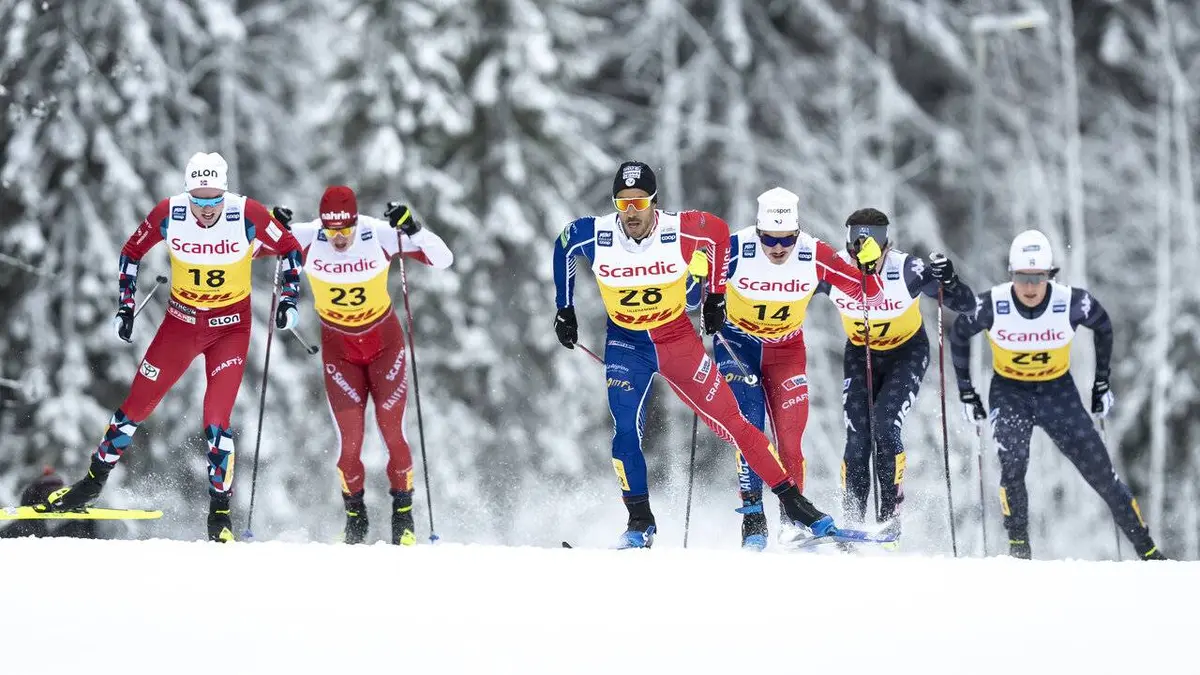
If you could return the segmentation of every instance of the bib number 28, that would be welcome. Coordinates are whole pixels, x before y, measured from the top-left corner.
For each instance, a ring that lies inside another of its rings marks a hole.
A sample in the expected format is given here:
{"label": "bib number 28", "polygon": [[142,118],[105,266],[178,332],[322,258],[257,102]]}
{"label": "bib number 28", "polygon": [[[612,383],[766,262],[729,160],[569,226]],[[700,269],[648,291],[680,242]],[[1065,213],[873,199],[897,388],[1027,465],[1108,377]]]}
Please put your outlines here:
{"label": "bib number 28", "polygon": [[622,291],[622,296],[619,302],[624,306],[655,305],[663,300],[662,289],[657,287],[651,287],[642,289],[630,289]]}

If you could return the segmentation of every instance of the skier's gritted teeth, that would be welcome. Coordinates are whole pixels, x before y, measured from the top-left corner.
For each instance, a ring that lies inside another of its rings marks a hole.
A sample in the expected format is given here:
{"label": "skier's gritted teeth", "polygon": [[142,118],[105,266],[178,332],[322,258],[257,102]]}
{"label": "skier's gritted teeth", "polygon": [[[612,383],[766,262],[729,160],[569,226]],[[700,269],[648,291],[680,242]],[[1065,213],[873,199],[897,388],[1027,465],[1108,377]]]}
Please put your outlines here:
{"label": "skier's gritted teeth", "polygon": [[211,227],[222,214],[224,207],[224,190],[209,187],[207,188],[197,188],[189,192],[191,211],[201,226]]}

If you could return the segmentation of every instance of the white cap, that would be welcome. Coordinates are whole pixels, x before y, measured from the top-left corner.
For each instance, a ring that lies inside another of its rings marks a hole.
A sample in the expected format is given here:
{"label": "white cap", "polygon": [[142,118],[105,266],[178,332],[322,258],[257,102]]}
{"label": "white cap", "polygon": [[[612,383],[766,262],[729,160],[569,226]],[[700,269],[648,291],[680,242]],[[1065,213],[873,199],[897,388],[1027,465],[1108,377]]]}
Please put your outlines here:
{"label": "white cap", "polygon": [[228,163],[219,153],[208,153],[198,152],[191,157],[185,169],[185,190],[189,192],[199,188],[214,188],[222,190],[227,190]]}
{"label": "white cap", "polygon": [[798,195],[780,187],[775,187],[759,195],[756,225],[759,230],[771,232],[780,231],[799,231],[798,210],[799,199]]}
{"label": "white cap", "polygon": [[1053,270],[1053,256],[1050,241],[1043,233],[1037,230],[1026,230],[1015,237],[1011,245],[1009,255],[1009,271],[1024,270]]}

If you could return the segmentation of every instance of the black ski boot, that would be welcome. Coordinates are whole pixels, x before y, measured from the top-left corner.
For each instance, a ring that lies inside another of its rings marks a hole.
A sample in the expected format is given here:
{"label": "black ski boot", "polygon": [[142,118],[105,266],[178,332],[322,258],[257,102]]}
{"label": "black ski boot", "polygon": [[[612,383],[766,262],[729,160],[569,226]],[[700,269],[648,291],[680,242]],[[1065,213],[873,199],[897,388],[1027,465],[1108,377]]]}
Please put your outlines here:
{"label": "black ski boot", "polygon": [[346,517],[343,541],[347,544],[363,544],[369,532],[368,515],[364,500],[364,491],[350,495],[343,494]]}
{"label": "black ski boot", "polygon": [[793,521],[809,529],[814,536],[823,536],[835,533],[837,529],[832,518],[815,507],[800,491],[794,483],[786,483],[771,490],[776,494],[787,517]]}
{"label": "black ski boot", "polygon": [[743,515],[743,519],[741,532],[743,549],[758,551],[763,551],[767,547],[768,527],[764,511],[761,492],[741,492],[742,506],[735,510]]}
{"label": "black ski boot", "polygon": [[391,543],[396,545],[411,546],[416,544],[415,525],[412,510],[412,491],[391,490],[390,493],[393,497],[392,512],[392,536]]}
{"label": "black ski boot", "polygon": [[1017,559],[1031,559],[1031,547],[1027,538],[1010,538],[1009,542],[1010,548],[1010,556]]}
{"label": "black ski boot", "polygon": [[656,531],[656,523],[650,508],[648,497],[642,497],[633,502],[627,501],[625,503],[630,516],[627,522],[627,529],[622,535],[618,544],[617,548],[621,549],[638,548],[651,548]]}
{"label": "black ski boot", "polygon": [[231,542],[235,540],[233,532],[230,511],[231,492],[215,492],[210,489],[210,506],[207,521],[208,537],[210,541],[225,543]]}
{"label": "black ski boot", "polygon": [[87,476],[69,487],[60,488],[50,493],[45,502],[35,506],[36,510],[53,512],[76,511],[83,510],[98,498],[114,465],[104,462],[93,454]]}

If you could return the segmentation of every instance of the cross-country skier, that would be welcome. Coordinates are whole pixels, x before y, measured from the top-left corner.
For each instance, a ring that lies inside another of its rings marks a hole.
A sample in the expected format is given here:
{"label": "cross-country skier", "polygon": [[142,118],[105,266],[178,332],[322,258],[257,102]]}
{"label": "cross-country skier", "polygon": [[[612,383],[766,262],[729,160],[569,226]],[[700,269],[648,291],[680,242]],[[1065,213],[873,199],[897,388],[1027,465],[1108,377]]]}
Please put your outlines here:
{"label": "cross-country skier", "polygon": [[[875,273],[882,276],[883,298],[864,309],[862,303],[827,282],[821,283],[817,291],[828,293],[840,313],[847,338],[843,361],[843,407],[847,437],[842,470],[844,516],[852,523],[863,522],[871,484],[872,430],[874,435],[876,485],[879,497],[879,512],[875,515],[886,531],[899,534],[906,457],[902,437],[904,419],[913,406],[929,362],[929,345],[918,300],[922,294],[936,298],[941,285],[945,306],[957,312],[974,311],[973,291],[959,279],[949,258],[936,254],[929,263],[892,247],[888,232],[890,221],[884,213],[870,207],[854,211],[846,220],[847,246],[838,256],[849,263],[863,237],[872,236],[885,250]],[[874,419],[869,419],[866,340],[869,337]],[[869,321],[870,335],[864,329]]]}
{"label": "cross-country skier", "polygon": [[132,342],[139,261],[158,243],[167,241],[172,274],[166,315],[140,364],[126,399],[113,414],[103,438],[93,453],[87,475],[73,485],[54,491],[42,508],[54,511],[75,510],[97,499],[110,472],[132,442],[135,431],[194,360],[204,355],[207,383],[202,416],[208,450],[210,507],[207,524],[210,541],[233,541],[230,511],[234,463],[231,413],[244,371],[251,329],[251,263],[255,241],[282,258],[280,299],[274,321],[280,330],[296,325],[301,253],[298,243],[258,201],[227,191],[227,162],[217,153],[195,153],[184,170],[184,191],[157,203],[124,245],[119,260],[118,307],[113,326],[120,340]]}
{"label": "cross-country skier", "polygon": [[[566,226],[555,243],[553,259],[556,288],[555,334],[565,347],[573,349],[578,339],[578,325],[573,305],[576,262],[580,255],[592,265],[608,317],[605,355],[609,405],[615,427],[612,445],[613,464],[629,515],[620,547],[650,547],[657,529],[649,502],[646,465],[641,446],[645,407],[653,376],[658,373],[715,433],[739,449],[749,463],[778,496],[788,517],[821,536],[835,530],[832,518],[817,510],[802,494],[779,460],[770,440],[739,412],[735,398],[701,342],[685,312],[688,266],[695,250],[705,249],[711,269],[702,311],[704,333],[713,334],[725,323],[725,265],[712,265],[712,261],[725,261],[729,242],[728,224],[705,211],[669,212],[657,209],[657,179],[648,164],[634,161],[623,163],[616,173],[611,194],[617,211],[604,216],[579,218]],[[868,263],[880,254],[872,240],[860,253]]]}
{"label": "cross-country skier", "polygon": [[[391,261],[400,255],[440,269],[449,268],[454,257],[441,238],[421,225],[406,205],[390,201],[381,220],[358,212],[356,195],[349,186],[327,187],[319,203],[319,219],[291,225],[291,231],[305,251],[305,272],[312,288],[314,307],[320,319],[325,391],[338,433],[340,454],[337,465],[347,519],[344,532],[345,543],[363,543],[369,530],[361,455],[368,396],[373,400],[378,428],[388,451],[387,475],[392,499],[392,544],[416,544],[413,512],[413,461],[405,430],[407,379],[405,337],[387,286]],[[276,206],[273,214],[287,226],[292,220],[292,211]]]}
{"label": "cross-country skier", "polygon": [[[820,282],[838,287],[847,297],[862,299],[863,271],[837,255],[835,248],[799,229],[799,196],[778,186],[759,195],[756,224],[731,235],[727,268],[727,320],[714,343],[714,355],[738,402],[742,414],[757,427],[765,431],[765,420],[769,417],[782,462],[803,493],[805,468],[801,441],[808,418],[809,398],[803,325],[808,305]],[[741,501],[743,547],[760,550],[766,547],[768,529],[762,501],[762,481],[738,452],[738,479]],[[867,275],[867,295],[877,295],[882,288],[877,275]]]}
{"label": "cross-country skier", "polygon": [[1010,281],[979,294],[975,311],[957,317],[951,337],[952,355],[964,417],[977,423],[989,417],[970,379],[970,338],[985,330],[991,346],[993,375],[989,392],[990,420],[1001,468],[1000,499],[1012,557],[1031,558],[1028,524],[1028,496],[1025,485],[1032,428],[1039,425],[1106,502],[1115,519],[1142,559],[1162,559],[1130,489],[1118,478],[1103,441],[1084,407],[1070,372],[1070,343],[1081,325],[1093,331],[1096,363],[1090,411],[1104,418],[1114,402],[1109,380],[1113,336],[1111,322],[1106,312],[1088,291],[1052,281],[1057,271],[1048,237],[1036,230],[1028,230],[1014,237],[1009,253]]}

